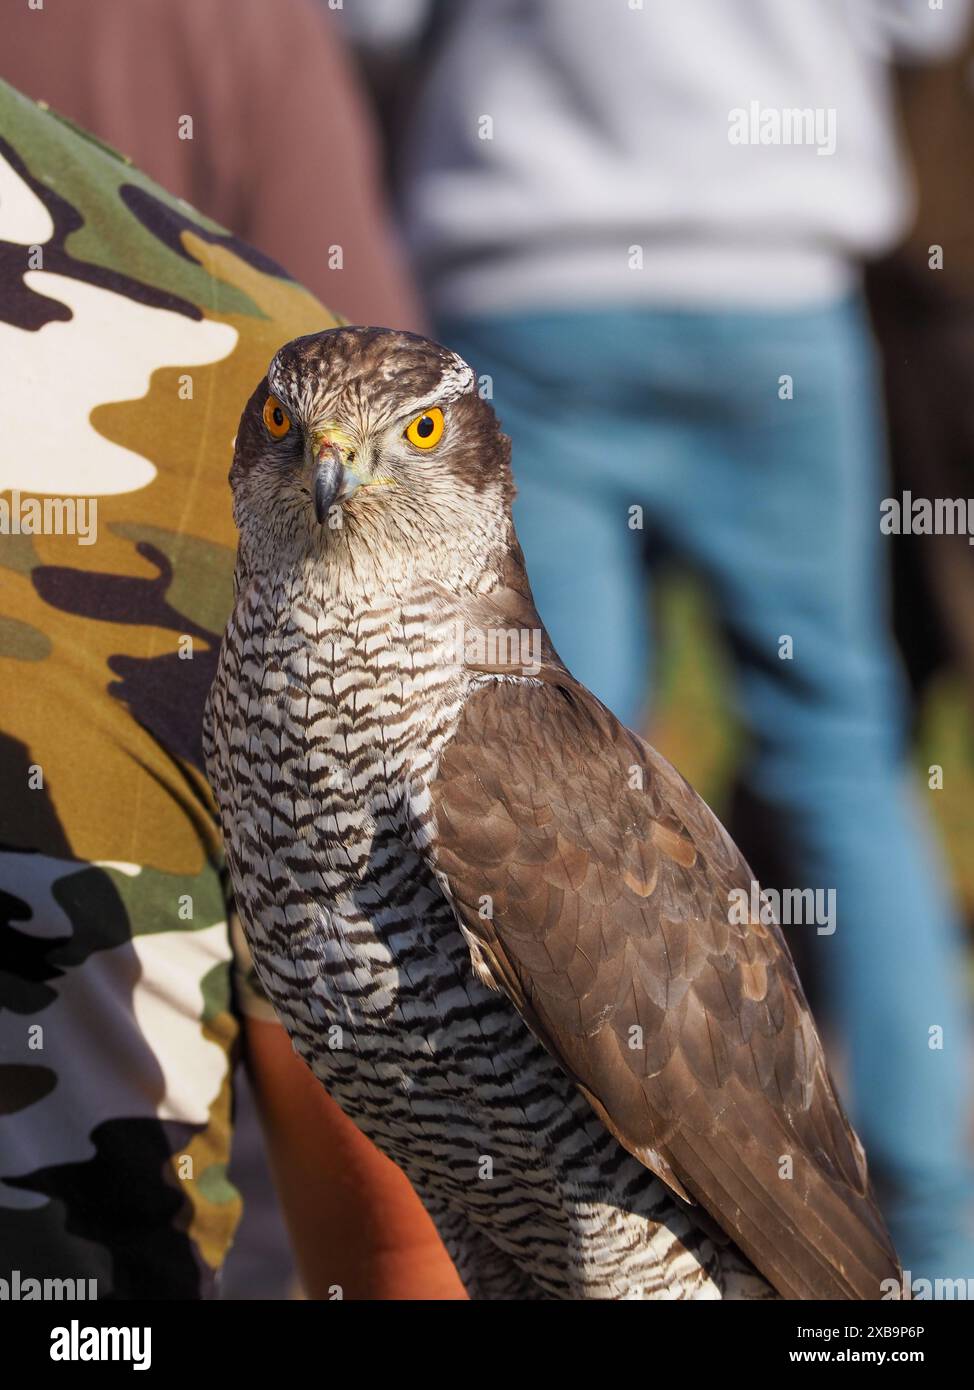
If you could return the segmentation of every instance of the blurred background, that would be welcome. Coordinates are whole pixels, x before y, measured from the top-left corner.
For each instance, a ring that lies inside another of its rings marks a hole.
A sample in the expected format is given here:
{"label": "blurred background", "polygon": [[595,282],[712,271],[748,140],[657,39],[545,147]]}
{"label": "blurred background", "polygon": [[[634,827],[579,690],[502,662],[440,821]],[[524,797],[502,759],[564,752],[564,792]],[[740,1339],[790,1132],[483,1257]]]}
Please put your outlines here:
{"label": "blurred background", "polygon": [[[427,331],[467,355],[514,441],[517,519],[541,612],[567,665],[674,763],[726,821],[764,883],[838,888],[836,942],[799,927],[788,936],[828,1031],[897,1234],[915,1266],[970,1265],[969,1009],[974,918],[974,550],[967,535],[881,535],[883,497],[969,498],[974,530],[974,57],[967,5],[909,0],[792,3],[634,0],[95,0],[49,19],[43,44],[21,5],[6,24],[0,75],[122,150],[167,188],[259,248],[348,320]],[[299,1292],[243,1077],[231,1178],[245,1193],[244,1221],[224,1275],[224,1297],[289,1297]],[[915,1030],[947,1017],[952,1051],[932,1075]],[[194,117],[193,139],[172,138],[182,113]],[[781,635],[795,637],[795,657],[781,658]]]}
{"label": "blurred background", "polygon": [[[974,483],[974,405],[970,393],[974,355],[974,209],[974,44],[964,6],[955,5],[939,52],[934,28],[933,53],[899,51],[875,39],[891,64],[892,110],[909,189],[894,244],[860,261],[884,365],[890,456],[890,495],[969,497]],[[946,849],[969,935],[974,934],[974,557],[964,536],[949,539],[903,536],[887,550],[893,585],[892,625],[910,685],[911,751],[919,779],[926,784],[929,767],[948,757],[953,773],[929,804]],[[741,756],[742,731],[727,700],[728,659],[707,588],[672,563],[664,568],[657,588],[659,665],[648,727],[654,742],[716,808],[726,814]],[[431,0],[369,0],[345,5],[342,22],[383,138],[387,188],[394,213],[408,200],[403,165],[421,92],[456,6]],[[505,6],[512,27],[530,23],[532,5]],[[942,272],[931,273],[929,247],[949,245]],[[868,26],[870,4],[848,6]],[[531,126],[521,124],[516,138],[530,145]],[[891,19],[903,18],[903,8],[893,5]]]}

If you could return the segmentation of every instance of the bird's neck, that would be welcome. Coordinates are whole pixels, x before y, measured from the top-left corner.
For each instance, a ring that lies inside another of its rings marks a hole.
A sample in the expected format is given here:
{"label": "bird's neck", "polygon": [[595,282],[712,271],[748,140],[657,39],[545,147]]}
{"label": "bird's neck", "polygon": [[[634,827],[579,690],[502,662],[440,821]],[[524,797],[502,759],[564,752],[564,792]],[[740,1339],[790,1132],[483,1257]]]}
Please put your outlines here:
{"label": "bird's neck", "polygon": [[458,707],[476,682],[492,677],[534,678],[558,662],[533,603],[513,527],[486,563],[470,554],[458,557],[458,569],[445,575],[434,566],[382,566],[374,556],[306,557],[270,573],[238,568],[238,591],[233,622],[244,642],[280,664],[297,698],[312,688],[315,699],[341,713],[342,723],[350,728],[358,718],[376,733],[375,709],[381,709],[383,728],[406,716],[421,730],[443,727],[444,711]]}

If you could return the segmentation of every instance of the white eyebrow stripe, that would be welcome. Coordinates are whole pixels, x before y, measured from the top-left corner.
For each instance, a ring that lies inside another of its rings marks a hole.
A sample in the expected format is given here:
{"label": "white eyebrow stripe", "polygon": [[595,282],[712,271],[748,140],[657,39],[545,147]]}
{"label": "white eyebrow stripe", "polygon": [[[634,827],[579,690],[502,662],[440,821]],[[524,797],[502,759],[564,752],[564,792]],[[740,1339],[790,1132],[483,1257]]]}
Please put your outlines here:
{"label": "white eyebrow stripe", "polygon": [[405,399],[395,402],[395,414],[391,419],[411,418],[431,407],[444,404],[474,389],[476,382],[474,372],[465,361],[455,354],[451,354],[451,361],[435,386],[418,397]]}
{"label": "white eyebrow stripe", "polygon": [[272,359],[267,372],[268,382],[272,389],[276,390],[282,383],[281,373],[282,369],[280,350]]}
{"label": "white eyebrow stripe", "polygon": [[272,360],[267,372],[268,383],[271,391],[285,402],[290,393],[286,387],[279,353]]}
{"label": "white eyebrow stripe", "polygon": [[313,401],[313,392],[309,389],[311,384],[306,382],[304,392],[298,392],[297,374],[293,371],[286,371],[281,360],[281,354],[279,351],[272,360],[267,373],[268,383],[273,393],[293,411],[306,416],[310,414],[309,408]]}
{"label": "white eyebrow stripe", "polygon": [[461,358],[453,353],[451,363],[441,378],[437,393],[438,398],[451,399],[459,395],[465,394],[474,389],[476,379],[472,368]]}
{"label": "white eyebrow stripe", "polygon": [[[408,422],[434,406],[445,406],[451,401],[475,389],[476,379],[473,370],[457,354],[451,354],[452,361],[434,387],[413,398],[404,397],[398,400],[387,402],[374,421],[376,427],[382,429]],[[395,375],[388,377],[389,382],[395,382]]]}

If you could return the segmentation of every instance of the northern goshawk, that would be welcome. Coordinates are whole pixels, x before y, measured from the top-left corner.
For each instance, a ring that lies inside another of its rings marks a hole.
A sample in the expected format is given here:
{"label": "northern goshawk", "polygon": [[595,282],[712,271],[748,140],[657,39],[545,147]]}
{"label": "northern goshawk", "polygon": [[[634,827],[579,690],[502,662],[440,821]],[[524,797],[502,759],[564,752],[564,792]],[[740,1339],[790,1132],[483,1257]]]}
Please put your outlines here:
{"label": "northern goshawk", "polygon": [[838,1102],[808,1007],[779,929],[730,911],[736,890],[751,891],[751,871],[709,808],[661,756],[627,729],[561,665],[536,612],[511,516],[510,447],[466,362],[428,340],[382,329],[343,328],[299,338],[279,350],[242,414],[231,474],[239,541],[234,604],[206,714],[207,769],[220,809],[233,888],[260,979],[299,1052],[344,1110],[408,1175],[430,1211],[471,1295],[484,1298],[875,1298],[898,1273],[896,1257],[870,1192],[863,1151]]}

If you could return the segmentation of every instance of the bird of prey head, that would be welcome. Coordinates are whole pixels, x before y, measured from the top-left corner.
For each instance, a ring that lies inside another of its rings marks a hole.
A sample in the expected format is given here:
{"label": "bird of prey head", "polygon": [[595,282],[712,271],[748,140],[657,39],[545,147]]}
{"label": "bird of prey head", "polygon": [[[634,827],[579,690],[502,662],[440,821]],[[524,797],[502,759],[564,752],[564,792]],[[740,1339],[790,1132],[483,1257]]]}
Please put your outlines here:
{"label": "bird of prey head", "polygon": [[478,394],[473,370],[457,354],[414,334],[378,328],[344,327],[298,338],[281,348],[242,414],[230,478],[243,560],[250,568],[280,562],[285,551],[297,559],[362,554],[388,563],[391,571],[419,570],[448,580],[457,556],[495,547],[503,537],[512,493],[509,440],[501,434],[492,408]]}

